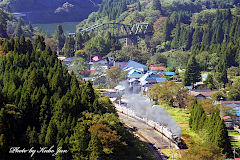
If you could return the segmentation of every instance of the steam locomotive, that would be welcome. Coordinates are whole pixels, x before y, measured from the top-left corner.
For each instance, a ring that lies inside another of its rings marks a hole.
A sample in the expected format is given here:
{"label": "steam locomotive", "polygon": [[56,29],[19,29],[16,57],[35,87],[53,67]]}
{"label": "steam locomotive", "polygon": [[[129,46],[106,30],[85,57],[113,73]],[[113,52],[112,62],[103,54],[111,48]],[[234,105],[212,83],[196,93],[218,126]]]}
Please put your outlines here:
{"label": "steam locomotive", "polygon": [[140,117],[136,115],[134,111],[124,106],[125,105],[120,106],[117,104],[115,104],[116,108],[123,113],[129,115],[127,116],[131,116],[131,117],[139,120],[142,121],[150,126],[162,134],[166,137],[172,142],[178,146],[178,148],[182,148],[183,147],[183,143],[181,139],[181,136],[179,136],[173,133],[170,129],[163,125],[157,122],[155,122],[146,118]]}

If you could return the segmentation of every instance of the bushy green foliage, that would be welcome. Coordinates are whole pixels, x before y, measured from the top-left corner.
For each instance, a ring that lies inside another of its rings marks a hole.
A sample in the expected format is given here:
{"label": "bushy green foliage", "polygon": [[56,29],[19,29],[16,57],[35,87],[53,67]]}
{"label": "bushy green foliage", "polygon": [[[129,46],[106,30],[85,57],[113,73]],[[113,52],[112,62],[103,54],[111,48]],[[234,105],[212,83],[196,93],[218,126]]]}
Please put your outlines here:
{"label": "bushy green foliage", "polygon": [[[5,40],[4,44],[11,44],[15,47],[6,47],[7,52],[0,56],[0,150],[1,158],[8,159],[30,159],[28,154],[9,154],[9,148],[12,146],[18,146],[22,148],[41,147],[50,147],[54,145],[56,150],[57,146],[70,151],[65,154],[59,154],[54,158],[59,159],[98,159],[119,159],[135,159],[139,156],[146,158],[140,151],[132,152],[131,146],[135,139],[124,127],[117,117],[116,111],[114,106],[108,97],[102,97],[96,93],[89,81],[85,83],[79,82],[74,74],[69,74],[67,70],[56,57],[56,53],[51,51],[49,47],[45,47],[44,38],[39,35],[33,44],[22,36],[19,40]],[[34,155],[34,159],[53,159],[52,154]]]}
{"label": "bushy green foliage", "polygon": [[230,87],[230,91],[229,91],[227,96],[228,100],[232,100],[236,101],[240,100],[240,80],[239,79]]}
{"label": "bushy green foliage", "polygon": [[202,135],[206,136],[203,138],[208,142],[214,143],[216,145],[220,148],[222,149],[222,153],[227,155],[227,157],[231,157],[232,155],[232,150],[230,141],[226,127],[223,120],[220,118],[219,113],[218,111],[213,111],[210,115],[206,115],[201,105],[196,103],[195,103],[192,108],[191,111],[191,115],[189,119],[189,125],[192,129],[193,130],[199,133],[203,131]]}
{"label": "bushy green foliage", "polygon": [[184,77],[183,81],[184,85],[189,86],[194,84],[195,83],[200,81],[201,79],[201,74],[199,69],[199,65],[196,61],[195,57],[193,56],[191,56],[188,62]]}
{"label": "bushy green foliage", "polygon": [[108,17],[109,20],[113,20],[120,16],[121,14],[122,13],[127,10],[127,5],[133,3],[137,1],[135,0],[103,0],[102,4],[99,9],[98,13],[103,16],[108,16]]}

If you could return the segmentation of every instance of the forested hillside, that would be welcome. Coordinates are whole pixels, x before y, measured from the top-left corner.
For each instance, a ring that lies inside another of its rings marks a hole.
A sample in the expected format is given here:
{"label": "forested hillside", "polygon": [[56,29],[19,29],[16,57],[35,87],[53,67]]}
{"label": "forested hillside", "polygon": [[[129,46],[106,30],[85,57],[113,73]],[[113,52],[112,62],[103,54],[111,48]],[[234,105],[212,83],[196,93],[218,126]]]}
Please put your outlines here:
{"label": "forested hillside", "polygon": [[91,25],[95,23],[107,22],[111,21],[124,23],[127,24],[139,23],[141,22],[148,23],[153,25],[160,17],[166,17],[170,16],[174,12],[186,12],[190,14],[196,13],[207,9],[228,8],[232,8],[235,6],[239,6],[240,4],[239,0],[215,0],[211,1],[207,0],[200,0],[196,1],[188,0],[142,0],[136,1],[138,0],[127,0],[115,1],[104,0],[100,5],[100,7],[97,12],[94,12],[89,15],[88,19],[84,20],[83,22],[79,24],[79,28],[84,28]]}
{"label": "forested hillside", "polygon": [[137,141],[124,127],[118,119],[115,108],[108,97],[101,97],[93,88],[91,82],[79,82],[74,74],[69,74],[67,70],[56,57],[56,53],[51,51],[49,47],[45,45],[43,36],[38,36],[33,43],[28,39],[23,36],[20,38],[5,40],[0,42],[0,151],[1,159],[30,159],[31,154],[13,154],[9,153],[9,148],[14,146],[27,149],[33,147],[39,151],[39,147],[49,147],[54,146],[53,151],[61,147],[69,152],[62,154],[57,154],[56,157],[51,154],[34,154],[34,159],[130,159],[134,159],[138,158],[147,159],[148,152],[143,150],[142,144]]}
{"label": "forested hillside", "polygon": [[93,11],[97,10],[97,4],[101,2],[101,0],[80,0],[82,1],[74,0],[69,1],[61,0],[3,0],[0,4],[0,8],[4,9],[11,13],[16,12],[27,12],[27,17],[25,17],[26,20],[30,20],[33,23],[44,23],[65,22],[80,21],[88,17],[89,14]]}

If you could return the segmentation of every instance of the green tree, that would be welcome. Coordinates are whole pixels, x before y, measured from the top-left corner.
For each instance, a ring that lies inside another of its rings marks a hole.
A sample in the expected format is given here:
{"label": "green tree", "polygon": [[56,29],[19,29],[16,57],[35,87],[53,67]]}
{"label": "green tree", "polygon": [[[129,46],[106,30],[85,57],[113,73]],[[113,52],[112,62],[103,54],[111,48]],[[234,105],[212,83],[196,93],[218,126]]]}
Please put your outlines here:
{"label": "green tree", "polygon": [[20,36],[25,32],[23,32],[21,23],[18,23],[14,31],[14,36],[18,38],[22,37]]}
{"label": "green tree", "polygon": [[125,71],[122,71],[121,67],[117,66],[114,66],[112,67],[108,70],[106,71],[106,75],[108,79],[116,84],[125,78],[127,74]]}
{"label": "green tree", "polygon": [[205,113],[201,105],[199,104],[195,104],[192,109],[191,111],[191,115],[189,121],[189,125],[192,129],[192,130],[196,131],[202,129],[204,125],[206,117]]}
{"label": "green tree", "polygon": [[193,36],[192,45],[196,45],[201,43],[202,41],[202,30],[199,28],[195,28],[195,30],[193,34]]}
{"label": "green tree", "polygon": [[82,104],[83,104],[88,107],[91,107],[86,109],[89,109],[91,110],[93,108],[91,108],[93,103],[94,103],[96,96],[95,98],[94,90],[92,86],[92,83],[89,81],[88,80],[84,87],[82,91],[81,98],[82,96]]}
{"label": "green tree", "polygon": [[45,139],[45,143],[47,146],[51,146],[55,144],[56,144],[56,135],[57,131],[56,130],[56,126],[54,122],[52,121],[54,120],[51,120],[48,126],[46,135]]}
{"label": "green tree", "polygon": [[227,99],[229,100],[233,100],[236,101],[240,100],[240,79],[238,79],[230,88],[230,90],[227,95]]}
{"label": "green tree", "polygon": [[1,9],[0,10],[0,37],[3,38],[8,38],[7,31],[7,20],[8,18],[6,13]]}
{"label": "green tree", "polygon": [[104,154],[103,153],[103,148],[101,142],[96,134],[92,134],[91,136],[91,140],[90,141],[87,149],[89,152],[89,160],[100,160],[102,159]]}
{"label": "green tree", "polygon": [[194,55],[190,57],[188,62],[186,70],[184,76],[183,82],[185,86],[193,85],[195,83],[201,80],[201,73],[199,69],[199,64],[197,63],[195,58]]}
{"label": "green tree", "polygon": [[139,0],[137,3],[137,9],[140,13],[141,11],[141,5]]}
{"label": "green tree", "polygon": [[160,0],[153,0],[152,3],[152,8],[153,10],[157,10],[161,11],[162,7],[161,9],[161,5]]}
{"label": "green tree", "polygon": [[205,79],[204,84],[208,87],[206,88],[212,89],[216,89],[216,87],[214,83],[213,75],[212,74],[208,74],[206,80]]}
{"label": "green tree", "polygon": [[75,50],[78,50],[83,49],[83,45],[84,41],[83,37],[81,33],[78,33],[75,39]]}
{"label": "green tree", "polygon": [[63,49],[64,54],[66,57],[70,57],[74,56],[74,48],[75,42],[73,38],[74,37],[68,36],[65,41],[65,43]]}
{"label": "green tree", "polygon": [[227,73],[226,64],[223,58],[221,61],[220,59],[220,61],[216,67],[216,78],[221,85],[219,86],[221,87],[225,87],[225,84],[228,83]]}
{"label": "green tree", "polygon": [[232,155],[232,148],[229,137],[228,136],[228,132],[225,125],[223,120],[220,119],[220,117],[218,118],[218,122],[217,126],[218,126],[215,132],[216,132],[215,135],[215,142],[219,147],[223,149],[223,154],[227,154],[227,157],[231,157]]}
{"label": "green tree", "polygon": [[62,27],[62,25],[58,25],[56,31],[55,37],[58,42],[58,49],[60,50],[64,47],[65,41],[65,37]]}
{"label": "green tree", "polygon": [[70,138],[70,150],[73,154],[73,158],[76,159],[87,159],[87,150],[90,139],[89,132],[88,134],[88,129],[86,125],[79,123],[75,126],[74,133]]}

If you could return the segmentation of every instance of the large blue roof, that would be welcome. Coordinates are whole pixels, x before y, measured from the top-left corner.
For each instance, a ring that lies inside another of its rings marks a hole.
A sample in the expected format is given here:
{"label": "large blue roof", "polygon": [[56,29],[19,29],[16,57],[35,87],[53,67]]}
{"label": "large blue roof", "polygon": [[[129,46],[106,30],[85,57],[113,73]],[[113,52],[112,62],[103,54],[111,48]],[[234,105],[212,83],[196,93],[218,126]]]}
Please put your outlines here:
{"label": "large blue roof", "polygon": [[162,72],[166,75],[168,76],[172,76],[176,73],[172,72]]}
{"label": "large blue roof", "polygon": [[125,69],[132,67],[135,69],[142,70],[143,71],[147,71],[148,69],[149,68],[145,65],[144,65],[132,60],[129,60],[127,64],[123,69],[123,70],[127,70]]}

